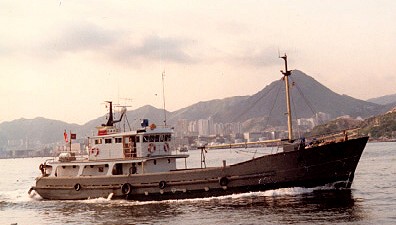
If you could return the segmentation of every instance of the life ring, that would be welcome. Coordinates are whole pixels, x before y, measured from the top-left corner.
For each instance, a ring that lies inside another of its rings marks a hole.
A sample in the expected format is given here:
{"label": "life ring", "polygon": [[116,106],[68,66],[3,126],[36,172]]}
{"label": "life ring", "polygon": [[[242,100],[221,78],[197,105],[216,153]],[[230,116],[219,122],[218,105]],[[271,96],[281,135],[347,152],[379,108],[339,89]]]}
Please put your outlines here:
{"label": "life ring", "polygon": [[95,147],[91,148],[91,155],[96,156],[98,156],[99,152],[99,148]]}
{"label": "life ring", "polygon": [[160,181],[159,183],[159,187],[160,189],[164,189],[166,186],[166,182],[164,181]]}
{"label": "life ring", "polygon": [[151,154],[152,153],[156,151],[156,145],[152,143],[151,142],[148,146],[148,150]]}
{"label": "life ring", "polygon": [[132,185],[128,183],[124,183],[121,187],[121,190],[123,194],[128,195],[131,193],[132,189]]}
{"label": "life ring", "polygon": [[228,178],[224,177],[223,177],[219,179],[219,182],[220,186],[227,186],[229,182]]}
{"label": "life ring", "polygon": [[74,189],[77,191],[81,190],[81,185],[78,183],[74,185]]}
{"label": "life ring", "polygon": [[170,144],[166,143],[164,145],[164,152],[168,152],[169,150],[169,145]]}

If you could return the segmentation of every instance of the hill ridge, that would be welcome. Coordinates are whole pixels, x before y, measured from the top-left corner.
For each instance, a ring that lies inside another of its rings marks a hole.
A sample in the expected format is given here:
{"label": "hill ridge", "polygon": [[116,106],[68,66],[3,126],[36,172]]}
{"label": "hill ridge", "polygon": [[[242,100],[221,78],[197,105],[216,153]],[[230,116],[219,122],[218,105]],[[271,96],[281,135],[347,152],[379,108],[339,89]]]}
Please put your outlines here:
{"label": "hill ridge", "polygon": [[[280,79],[272,82],[254,95],[248,96],[236,96],[199,102],[184,108],[171,112],[167,112],[168,124],[176,125],[179,119],[193,120],[206,119],[210,117],[217,123],[238,122],[242,123],[249,121],[250,126],[244,126],[245,131],[259,129],[263,121],[267,121],[268,125],[273,126],[283,126],[286,122],[285,116],[284,91],[284,86],[282,80]],[[365,118],[377,115],[385,112],[391,108],[390,106],[385,106],[361,100],[345,95],[341,95],[334,92],[313,78],[299,70],[293,70],[291,77],[292,108],[299,113],[293,113],[295,118],[308,118],[313,115],[313,111],[327,113],[333,118],[340,116],[347,115]],[[106,121],[106,115],[92,120],[91,120],[82,125],[72,124],[57,120],[52,120],[39,117],[33,119],[17,120],[0,123],[0,149],[7,145],[10,140],[29,140],[43,144],[50,143],[62,140],[62,135],[65,129],[72,129],[81,137],[91,134],[95,127]],[[163,109],[159,109],[150,105],[146,105],[131,111],[127,111],[127,115],[131,128],[139,128],[140,119],[147,118],[153,123],[160,124],[164,124],[164,114]],[[309,106],[304,102],[307,98],[314,107],[312,111]],[[122,126],[129,130],[129,124],[123,124]],[[300,92],[304,92],[304,96],[301,96]],[[253,121],[261,121],[259,124]],[[41,135],[34,135],[39,132]]]}

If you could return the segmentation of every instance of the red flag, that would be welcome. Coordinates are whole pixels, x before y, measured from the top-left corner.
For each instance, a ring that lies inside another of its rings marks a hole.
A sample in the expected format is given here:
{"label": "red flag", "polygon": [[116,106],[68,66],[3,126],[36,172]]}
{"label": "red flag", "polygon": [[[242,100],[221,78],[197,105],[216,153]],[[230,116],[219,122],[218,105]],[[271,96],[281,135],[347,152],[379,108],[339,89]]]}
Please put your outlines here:
{"label": "red flag", "polygon": [[71,133],[70,135],[70,139],[71,139],[75,140],[76,138],[76,134],[75,133]]}
{"label": "red flag", "polygon": [[64,139],[67,144],[68,141],[68,137],[65,129],[64,134]]}

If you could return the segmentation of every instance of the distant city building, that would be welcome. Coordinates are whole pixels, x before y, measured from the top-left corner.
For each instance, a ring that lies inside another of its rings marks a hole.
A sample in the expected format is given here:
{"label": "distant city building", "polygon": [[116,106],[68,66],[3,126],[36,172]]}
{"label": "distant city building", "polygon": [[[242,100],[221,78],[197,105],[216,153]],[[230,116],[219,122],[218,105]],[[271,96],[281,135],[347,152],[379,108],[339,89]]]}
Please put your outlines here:
{"label": "distant city building", "polygon": [[309,119],[303,118],[301,119],[297,119],[297,125],[301,127],[306,127],[310,129],[311,129],[315,126],[317,125],[316,119],[312,118],[307,118]]}
{"label": "distant city building", "polygon": [[323,112],[319,112],[315,114],[316,123],[315,125],[321,124],[325,123],[331,119],[331,118],[330,114],[328,114]]}
{"label": "distant city building", "polygon": [[260,132],[246,132],[242,135],[244,135],[244,139],[247,141],[251,142],[256,141],[257,141],[264,135]]}
{"label": "distant city building", "polygon": [[308,131],[312,129],[316,126],[322,124],[323,124],[330,120],[331,118],[330,114],[325,113],[321,112],[317,112],[313,117],[309,118],[303,118],[297,119],[297,124],[301,130],[302,132]]}
{"label": "distant city building", "polygon": [[210,135],[209,124],[209,120],[207,119],[201,119],[199,120],[198,121],[198,132],[200,136],[208,136]]}
{"label": "distant city building", "polygon": [[182,138],[187,135],[188,135],[189,127],[189,121],[185,119],[180,119],[182,120],[178,120],[176,125],[177,129],[175,129],[175,137],[178,137]]}

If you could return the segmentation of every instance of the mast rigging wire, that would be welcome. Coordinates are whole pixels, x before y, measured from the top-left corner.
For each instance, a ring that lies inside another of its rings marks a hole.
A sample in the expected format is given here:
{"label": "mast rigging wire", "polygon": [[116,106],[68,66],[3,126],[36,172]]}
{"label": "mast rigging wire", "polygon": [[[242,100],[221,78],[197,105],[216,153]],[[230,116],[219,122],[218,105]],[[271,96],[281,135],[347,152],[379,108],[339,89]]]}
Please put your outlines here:
{"label": "mast rigging wire", "polygon": [[[252,107],[250,107],[246,109],[239,114],[238,116],[234,117],[232,121],[236,121],[235,120],[239,119],[251,110],[252,108],[256,106],[259,101],[265,97],[270,93],[271,93],[273,89],[277,87],[278,88],[278,92],[275,100],[278,100],[277,99],[277,97],[279,93],[279,85],[280,87],[279,83],[275,83],[268,92],[261,96],[256,100],[253,102]],[[271,109],[271,112],[274,107],[275,103],[274,104]],[[275,101],[273,101],[275,102],[277,101]]]}
{"label": "mast rigging wire", "polygon": [[[297,83],[297,81],[296,83],[292,77],[291,78],[292,81],[296,87],[298,92],[302,97],[306,104],[313,114],[314,115],[318,114],[317,113],[317,112],[314,108],[310,101],[308,99],[303,93],[301,89]],[[322,119],[321,118],[317,118],[319,119],[319,123],[322,124],[324,123]]]}

